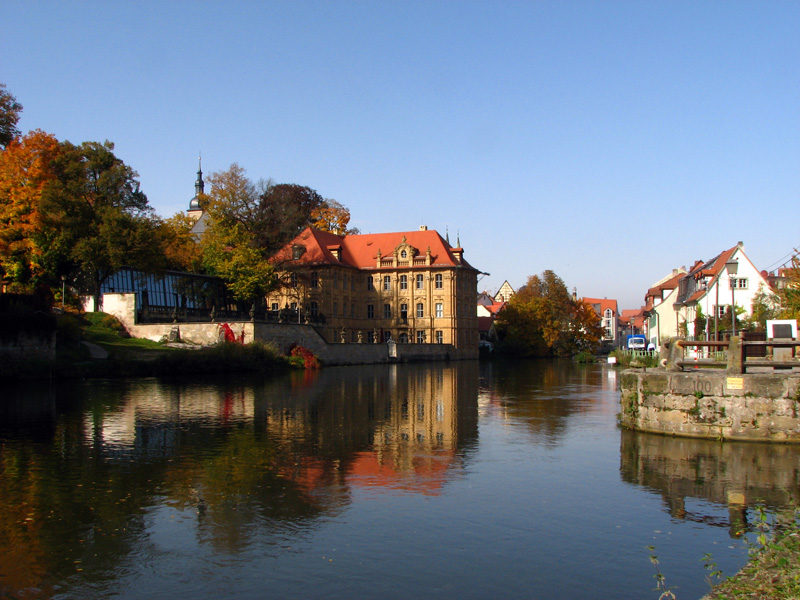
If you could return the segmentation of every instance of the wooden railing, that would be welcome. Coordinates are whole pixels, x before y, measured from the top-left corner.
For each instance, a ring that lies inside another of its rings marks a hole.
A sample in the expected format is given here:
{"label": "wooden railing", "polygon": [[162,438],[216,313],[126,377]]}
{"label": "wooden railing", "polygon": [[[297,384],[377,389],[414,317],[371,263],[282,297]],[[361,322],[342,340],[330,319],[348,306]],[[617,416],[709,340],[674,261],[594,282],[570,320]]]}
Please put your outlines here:
{"label": "wooden railing", "polygon": [[[787,369],[800,368],[800,362],[797,349],[800,345],[800,341],[788,339],[776,339],[764,341],[746,341],[734,335],[728,341],[691,341],[680,339],[675,340],[670,344],[666,367],[670,370],[683,370],[687,367],[702,368],[725,368],[729,373],[736,374],[746,373],[748,368],[766,367],[774,369]],[[698,351],[694,359],[686,358],[685,349],[693,347],[699,350],[705,348],[716,348],[722,350],[721,354],[715,351],[715,357],[702,357]],[[747,357],[747,348],[763,348],[767,350],[766,357]],[[775,359],[772,351],[776,348],[792,348],[791,356]]]}

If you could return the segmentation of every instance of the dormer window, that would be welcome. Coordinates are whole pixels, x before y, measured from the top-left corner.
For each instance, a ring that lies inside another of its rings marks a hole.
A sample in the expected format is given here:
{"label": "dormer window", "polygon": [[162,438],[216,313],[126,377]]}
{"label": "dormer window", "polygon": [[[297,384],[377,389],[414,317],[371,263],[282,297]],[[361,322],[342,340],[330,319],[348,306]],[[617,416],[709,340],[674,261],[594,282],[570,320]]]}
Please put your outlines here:
{"label": "dormer window", "polygon": [[402,250],[400,253],[400,257],[404,259],[407,258],[407,252],[406,250]]}
{"label": "dormer window", "polygon": [[292,260],[299,260],[305,252],[305,248],[303,245],[297,244],[292,246]]}

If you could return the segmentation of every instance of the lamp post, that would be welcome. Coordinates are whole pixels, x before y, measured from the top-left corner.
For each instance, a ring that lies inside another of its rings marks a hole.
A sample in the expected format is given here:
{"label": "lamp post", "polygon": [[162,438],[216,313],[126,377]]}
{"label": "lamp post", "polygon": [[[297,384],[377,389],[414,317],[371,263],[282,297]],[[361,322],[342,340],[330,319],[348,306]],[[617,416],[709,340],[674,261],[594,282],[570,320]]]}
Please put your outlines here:
{"label": "lamp post", "polygon": [[732,336],[736,336],[735,323],[735,305],[734,300],[735,284],[735,280],[732,276],[737,274],[738,270],[738,261],[730,258],[725,264],[729,275],[729,282],[731,290],[731,314],[732,332]]}
{"label": "lamp post", "polygon": [[66,275],[61,275],[62,287],[62,313],[64,313],[65,305],[65,289]]}

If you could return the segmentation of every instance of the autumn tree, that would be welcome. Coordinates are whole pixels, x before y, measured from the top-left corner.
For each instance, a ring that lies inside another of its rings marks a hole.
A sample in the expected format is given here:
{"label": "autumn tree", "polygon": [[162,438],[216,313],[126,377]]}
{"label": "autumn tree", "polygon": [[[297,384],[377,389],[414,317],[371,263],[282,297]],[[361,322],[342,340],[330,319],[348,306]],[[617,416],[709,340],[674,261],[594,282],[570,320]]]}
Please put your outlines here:
{"label": "autumn tree", "polygon": [[145,195],[140,191],[136,172],[113,154],[113,143],[86,142],[77,146],[67,142],[60,143],[51,135],[36,131],[12,143],[0,153],[0,261],[5,277],[17,285],[32,289],[60,287],[62,275],[82,291],[91,293],[99,300],[100,285],[109,275],[124,265],[153,271],[163,265],[163,253],[156,229],[157,221]]}
{"label": "autumn tree", "polygon": [[0,268],[4,277],[20,291],[31,291],[42,284],[49,285],[65,270],[67,248],[60,247],[55,243],[59,233],[46,226],[42,198],[46,191],[56,180],[55,160],[62,153],[62,147],[55,137],[41,131],[32,131],[26,136],[13,140],[0,154]]}
{"label": "autumn tree", "polygon": [[500,313],[498,331],[500,339],[498,352],[514,355],[533,357],[569,355],[582,350],[592,350],[598,343],[602,334],[599,318],[590,305],[583,301],[572,298],[563,282],[553,271],[547,270],[540,275],[533,275],[510,299]]}
{"label": "autumn tree", "polygon": [[20,134],[17,126],[23,107],[7,89],[5,84],[0,83],[0,148],[6,148],[11,141]]}
{"label": "autumn tree", "polygon": [[316,229],[333,233],[340,235],[351,235],[360,233],[357,228],[347,228],[351,215],[349,210],[336,200],[330,199],[324,199],[318,207],[311,213],[311,226]]}
{"label": "autumn tree", "polygon": [[164,254],[165,266],[170,269],[191,272],[199,272],[203,270],[202,255],[202,249],[192,229],[196,221],[183,213],[177,213],[171,217],[160,221],[158,225],[158,233],[161,239],[161,244]]}

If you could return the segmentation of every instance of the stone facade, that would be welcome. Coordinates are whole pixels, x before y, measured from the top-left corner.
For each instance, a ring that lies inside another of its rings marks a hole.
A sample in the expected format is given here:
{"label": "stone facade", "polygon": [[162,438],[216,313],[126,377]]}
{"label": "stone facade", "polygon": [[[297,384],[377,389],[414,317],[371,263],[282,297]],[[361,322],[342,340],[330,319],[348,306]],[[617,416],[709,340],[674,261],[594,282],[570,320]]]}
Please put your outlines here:
{"label": "stone facade", "polygon": [[620,381],[621,401],[620,424],[631,429],[673,435],[714,439],[748,440],[788,442],[800,442],[800,374],[740,374],[733,376],[721,371],[678,373],[657,370],[648,372],[626,371]]}
{"label": "stone facade", "polygon": [[463,248],[450,246],[437,232],[423,228],[418,231],[381,234],[339,236],[330,233],[307,229],[281,251],[276,258],[284,285],[266,298],[269,310],[298,310],[316,324],[321,336],[330,344],[384,343],[392,338],[400,349],[410,345],[451,345],[456,358],[477,358],[479,337],[475,305],[478,271],[463,259]]}

